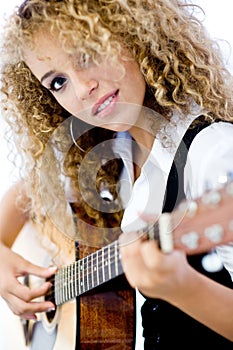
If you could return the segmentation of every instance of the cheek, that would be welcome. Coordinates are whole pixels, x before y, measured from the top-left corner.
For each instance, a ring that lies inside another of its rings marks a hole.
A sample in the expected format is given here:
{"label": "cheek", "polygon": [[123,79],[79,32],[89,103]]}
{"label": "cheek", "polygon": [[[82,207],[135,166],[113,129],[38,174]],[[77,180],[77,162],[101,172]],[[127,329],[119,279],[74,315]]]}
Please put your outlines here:
{"label": "cheek", "polygon": [[57,102],[67,111],[71,114],[74,114],[78,112],[82,109],[82,106],[77,103],[77,99],[76,99],[70,95],[66,95],[68,94],[61,96],[54,96]]}
{"label": "cheek", "polygon": [[146,88],[146,85],[144,77],[141,72],[138,66],[136,64],[125,68],[127,73],[126,77],[125,86],[128,86],[128,90],[131,94],[133,99],[137,100],[140,102],[138,103],[143,102]]}
{"label": "cheek", "polygon": [[134,103],[139,105],[143,104],[144,98],[145,96],[146,86],[144,78],[142,76],[138,76],[132,75],[133,76],[129,76],[126,86],[128,86],[127,91],[130,101]]}

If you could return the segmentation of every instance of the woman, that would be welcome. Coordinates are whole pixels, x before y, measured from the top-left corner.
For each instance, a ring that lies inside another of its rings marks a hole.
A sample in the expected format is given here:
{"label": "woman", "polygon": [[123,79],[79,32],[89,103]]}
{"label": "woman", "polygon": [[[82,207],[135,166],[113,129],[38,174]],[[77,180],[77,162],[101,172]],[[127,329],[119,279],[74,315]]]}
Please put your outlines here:
{"label": "woman", "polygon": [[[212,41],[194,15],[195,6],[179,1],[87,1],[70,0],[60,1],[26,0],[10,19],[4,30],[2,81],[1,86],[3,111],[15,135],[23,158],[23,183],[27,215],[45,230],[48,217],[71,242],[84,240],[87,245],[101,246],[117,238],[119,226],[126,233],[143,228],[148,220],[160,216],[161,212],[172,211],[183,197],[194,198],[201,195],[207,187],[216,185],[219,177],[230,171],[233,148],[231,123],[233,108],[231,89],[233,79],[225,68],[216,43]],[[142,298],[142,331],[139,313],[136,347],[141,348],[143,331],[145,349],[166,349],[172,346],[184,349],[190,344],[199,346],[200,340],[224,349],[232,347],[232,296],[230,276],[223,268],[219,274],[211,274],[202,267],[202,256],[188,260],[180,249],[167,255],[159,251],[156,243],[125,234],[128,244],[123,244],[121,251],[124,270],[131,285],[137,288],[138,306]],[[48,278],[52,272],[29,263],[17,256],[15,264],[12,255],[11,264],[7,258],[4,269],[8,268],[8,277],[2,277],[1,294],[15,313],[26,319],[35,318],[35,313],[51,309],[53,303],[30,303],[33,298],[43,295],[48,289],[48,283],[36,291],[17,285],[16,276],[29,273]],[[68,211],[67,202],[71,203],[72,211],[80,221],[100,230],[85,234],[85,230],[76,237],[70,234],[64,214]],[[6,230],[3,225],[1,236],[1,251],[8,252],[18,229]],[[227,262],[231,274],[232,262],[228,257]],[[57,237],[50,235],[51,241],[57,244]]]}

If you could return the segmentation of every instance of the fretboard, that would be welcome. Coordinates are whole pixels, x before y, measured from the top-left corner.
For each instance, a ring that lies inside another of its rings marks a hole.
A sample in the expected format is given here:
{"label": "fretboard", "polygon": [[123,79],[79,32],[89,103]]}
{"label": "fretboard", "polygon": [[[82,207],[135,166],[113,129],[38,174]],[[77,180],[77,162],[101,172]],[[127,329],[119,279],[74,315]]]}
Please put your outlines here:
{"label": "fretboard", "polygon": [[[112,243],[98,250],[82,259],[78,260],[71,264],[59,269],[55,276],[54,287],[54,296],[56,305],[60,305],[97,287],[102,284],[107,282],[124,273],[120,259],[119,241],[117,240]],[[158,239],[158,224],[152,224],[143,229],[138,231],[138,235],[151,236],[155,239]]]}
{"label": "fretboard", "polygon": [[107,282],[123,273],[123,269],[120,261],[118,240],[100,249],[84,258],[62,268],[58,271],[55,277],[55,301],[57,305],[62,304],[106,282]]}

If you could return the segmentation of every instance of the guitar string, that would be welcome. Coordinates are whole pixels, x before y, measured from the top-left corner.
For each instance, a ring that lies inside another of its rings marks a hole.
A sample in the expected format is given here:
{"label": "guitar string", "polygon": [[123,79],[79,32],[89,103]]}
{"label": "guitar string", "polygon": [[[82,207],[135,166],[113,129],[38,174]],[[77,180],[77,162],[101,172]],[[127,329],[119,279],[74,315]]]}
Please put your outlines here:
{"label": "guitar string", "polygon": [[[116,243],[119,241],[116,241],[99,250],[87,256],[80,260],[78,260],[71,264],[61,268],[60,271],[63,270],[66,278],[69,274],[69,277],[74,277],[65,286],[66,288],[70,288],[72,291],[72,286],[74,281],[79,281],[78,275],[83,283],[82,287],[83,291],[77,295],[83,294],[88,291],[95,288],[99,285],[109,281],[111,278],[96,285],[86,289],[90,281],[90,285],[92,285],[92,280],[93,272],[99,273],[105,269],[109,269],[112,265],[117,263],[118,269],[120,261],[119,254],[119,245]],[[52,282],[52,286],[48,292],[47,297],[54,296],[55,287],[54,283],[55,277],[48,280]],[[80,273],[76,272],[76,277],[74,271],[75,263],[79,269]],[[93,268],[97,261],[97,269],[94,271]],[[60,292],[64,288],[64,285],[59,288]],[[175,239],[174,242],[180,241],[180,239]],[[199,237],[205,236],[203,234],[199,234]],[[117,261],[116,258],[116,247],[117,249]],[[102,255],[97,256],[100,251]],[[91,256],[95,257],[91,261]],[[116,277],[120,274],[117,274],[113,277]],[[145,232],[142,233],[145,235]],[[114,248],[114,251],[111,249]],[[82,262],[82,265],[79,263]]]}
{"label": "guitar string", "polygon": [[[61,268],[60,271],[63,270],[66,278],[68,275],[72,275],[68,277],[74,277],[74,281],[79,281],[79,278],[81,278],[81,282],[85,284],[82,285],[82,289],[86,289],[81,293],[78,294],[80,295],[85,292],[98,286],[98,285],[87,289],[88,284],[92,281],[93,271],[93,266],[98,268],[94,272],[99,273],[105,268],[109,268],[114,263],[116,263],[116,254],[115,250],[117,245],[117,249],[119,250],[119,248],[116,241],[106,246],[99,250],[67,266]],[[153,238],[158,240],[159,234],[159,227],[158,222],[153,224]],[[51,281],[52,285],[46,297],[54,296],[55,286],[54,284],[55,276],[48,281]],[[138,235],[143,235],[148,237],[148,227],[138,231]],[[80,277],[74,276],[73,270],[76,263],[80,271],[77,275]],[[65,285],[65,288],[69,288],[69,284],[72,290],[73,279]],[[58,289],[61,291],[63,290],[64,286],[62,286]],[[114,251],[112,255],[111,248],[114,247]],[[118,269],[119,267],[120,259],[118,258]],[[101,284],[110,280],[109,278],[107,281],[103,281]],[[118,256],[120,255],[118,250]],[[82,265],[79,265],[81,261]],[[73,271],[69,271],[70,268]],[[176,242],[176,240],[173,241]]]}
{"label": "guitar string", "polygon": [[[97,257],[94,262],[94,260],[88,262],[86,257],[81,260],[76,261],[70,265],[61,268],[60,271],[62,270],[64,271],[65,277],[69,275],[73,276],[75,280],[79,281],[78,277],[74,275],[74,271],[71,271],[74,269],[75,263],[79,269],[81,266],[80,272],[80,278],[84,284],[82,287],[86,289],[83,293],[87,291],[96,287],[98,287],[97,286],[87,289],[86,290],[87,280],[91,280],[91,276],[93,275],[93,267],[89,265],[94,265],[97,260]],[[104,256],[99,257],[101,260],[97,262],[98,268],[94,272],[98,273],[102,272],[104,268],[108,268],[117,262],[118,268],[119,268],[120,259],[119,256],[119,252],[118,250],[117,255],[118,259],[116,261],[116,251],[108,253],[108,251],[101,251],[104,252]],[[51,282],[52,286],[46,296],[49,296],[54,295],[55,287],[54,285],[55,277],[52,278],[48,280]],[[73,279],[67,283],[66,288],[68,288],[68,284],[73,284]],[[80,261],[84,262],[83,263],[80,267]],[[100,284],[101,284],[108,281],[108,280],[101,282]],[[68,273],[69,268],[71,269],[70,273]],[[117,275],[113,277],[117,277],[119,275],[115,274]],[[64,288],[62,287],[61,286],[60,290]],[[76,275],[79,275],[77,271]],[[82,294],[81,292],[79,295]]]}
{"label": "guitar string", "polygon": [[[93,267],[99,267],[95,271],[97,274],[105,268],[108,268],[117,262],[117,268],[119,268],[120,259],[119,256],[119,248],[118,241],[116,241],[106,246],[99,250],[87,256],[80,260],[78,260],[71,264],[61,268],[60,271],[63,270],[66,277],[69,269],[73,269],[76,263],[80,269],[81,267],[80,272],[80,276],[83,283],[84,281],[83,289],[85,286],[85,291],[78,295],[82,294],[85,292],[98,286],[99,285],[86,289],[87,281],[90,281],[93,274]],[[54,285],[55,277],[48,280],[53,284],[49,291],[46,297],[54,296],[55,287]],[[154,232],[154,237],[158,237],[158,227],[157,223],[153,226]],[[144,237],[147,231],[147,228],[143,229],[145,230],[138,231],[138,234]],[[70,271],[69,274],[73,275],[74,279],[78,281],[79,279],[75,276],[73,271]],[[116,262],[116,248],[117,250],[117,256],[118,258]],[[67,283],[69,284],[73,283],[73,280]],[[101,284],[110,280],[103,281]],[[61,290],[63,289],[63,285],[60,289]],[[80,262],[83,264],[80,266]],[[68,285],[65,286],[68,288]]]}

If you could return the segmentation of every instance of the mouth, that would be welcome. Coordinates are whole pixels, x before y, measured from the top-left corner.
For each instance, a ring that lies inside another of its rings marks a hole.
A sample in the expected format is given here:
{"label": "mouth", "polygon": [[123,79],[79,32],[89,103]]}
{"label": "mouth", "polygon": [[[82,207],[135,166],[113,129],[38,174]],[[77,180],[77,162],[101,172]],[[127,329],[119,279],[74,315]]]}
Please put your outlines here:
{"label": "mouth", "polygon": [[112,93],[108,94],[104,96],[96,103],[92,109],[92,114],[95,116],[105,114],[105,111],[112,109],[113,105],[116,101],[117,97],[119,93],[119,89],[118,89]]}

